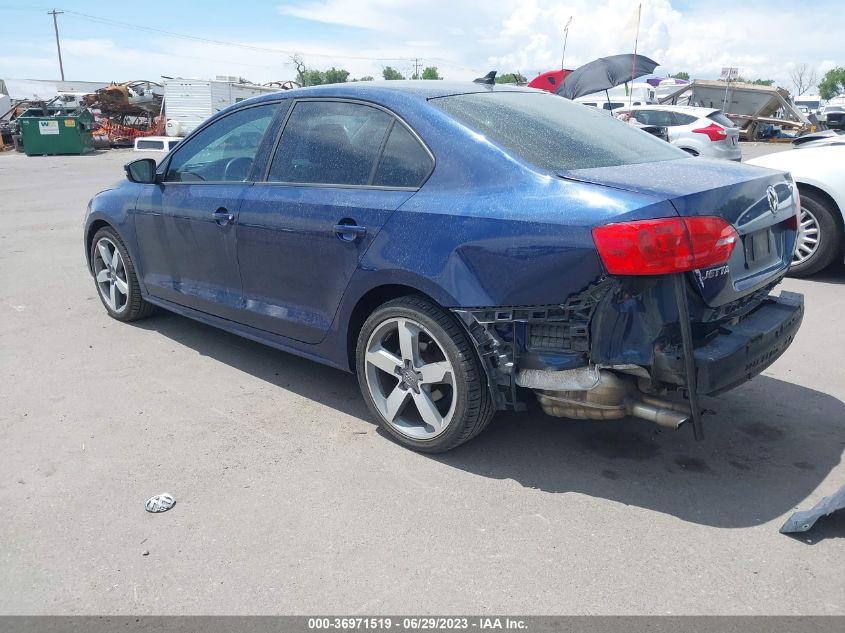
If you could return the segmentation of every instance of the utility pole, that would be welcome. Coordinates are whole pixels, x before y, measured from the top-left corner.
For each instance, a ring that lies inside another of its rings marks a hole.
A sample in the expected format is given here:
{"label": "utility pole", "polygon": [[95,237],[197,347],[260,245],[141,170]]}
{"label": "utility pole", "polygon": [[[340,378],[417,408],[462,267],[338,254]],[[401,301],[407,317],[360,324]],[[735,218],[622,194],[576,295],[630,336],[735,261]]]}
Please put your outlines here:
{"label": "utility pole", "polygon": [[420,79],[419,72],[419,58],[415,58],[414,61],[414,69],[415,67],[414,74],[414,79]]}
{"label": "utility pole", "polygon": [[57,23],[57,15],[65,13],[62,11],[58,11],[54,9],[46,14],[52,15],[53,19],[58,55],[59,62],[60,68],[61,79],[63,82],[65,78],[63,68],[59,36],[58,28]]}

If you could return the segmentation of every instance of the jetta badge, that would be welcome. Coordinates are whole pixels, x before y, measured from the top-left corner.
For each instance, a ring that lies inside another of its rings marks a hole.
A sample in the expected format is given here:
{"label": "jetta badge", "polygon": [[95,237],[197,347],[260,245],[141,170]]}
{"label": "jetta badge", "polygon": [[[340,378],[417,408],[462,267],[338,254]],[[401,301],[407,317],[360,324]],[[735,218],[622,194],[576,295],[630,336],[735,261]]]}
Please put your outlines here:
{"label": "jetta badge", "polygon": [[767,188],[767,198],[769,209],[772,214],[776,214],[778,207],[779,202],[777,193],[774,187],[770,185]]}

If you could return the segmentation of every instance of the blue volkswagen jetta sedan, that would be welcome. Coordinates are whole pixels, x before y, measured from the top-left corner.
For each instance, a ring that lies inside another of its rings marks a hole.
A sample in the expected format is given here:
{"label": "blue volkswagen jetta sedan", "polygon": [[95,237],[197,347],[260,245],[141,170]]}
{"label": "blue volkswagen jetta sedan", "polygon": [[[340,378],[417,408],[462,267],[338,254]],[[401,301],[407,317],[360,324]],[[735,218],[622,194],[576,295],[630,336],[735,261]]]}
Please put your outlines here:
{"label": "blue volkswagen jetta sedan", "polygon": [[799,193],[787,173],[697,158],[599,112],[545,92],[516,87],[442,82],[392,82],[330,85],[266,95],[239,103],[210,118],[158,164],[149,158],[127,164],[127,181],[92,198],[84,227],[85,253],[107,314],[123,322],[146,317],[157,306],[292,353],[356,373],[371,413],[391,436],[412,449],[434,452],[451,449],[480,433],[497,410],[522,410],[532,390],[549,415],[602,420],[634,416],[675,428],[688,421],[701,434],[700,394],[719,394],[753,377],[777,359],[791,343],[803,316],[803,297],[792,293],[770,294],[787,271],[796,239]]}

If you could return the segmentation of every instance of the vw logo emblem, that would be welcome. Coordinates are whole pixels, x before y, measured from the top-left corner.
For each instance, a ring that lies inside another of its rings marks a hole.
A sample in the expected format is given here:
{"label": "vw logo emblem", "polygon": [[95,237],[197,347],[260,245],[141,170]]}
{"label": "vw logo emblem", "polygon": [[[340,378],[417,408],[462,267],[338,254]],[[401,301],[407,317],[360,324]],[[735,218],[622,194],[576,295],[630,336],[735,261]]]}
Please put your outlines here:
{"label": "vw logo emblem", "polygon": [[770,185],[767,189],[767,196],[768,206],[771,213],[774,214],[777,212],[779,202],[777,193],[774,187]]}
{"label": "vw logo emblem", "polygon": [[163,494],[156,495],[148,499],[145,503],[145,510],[152,513],[157,513],[164,512],[172,508],[176,502],[174,496],[168,493],[161,493]]}

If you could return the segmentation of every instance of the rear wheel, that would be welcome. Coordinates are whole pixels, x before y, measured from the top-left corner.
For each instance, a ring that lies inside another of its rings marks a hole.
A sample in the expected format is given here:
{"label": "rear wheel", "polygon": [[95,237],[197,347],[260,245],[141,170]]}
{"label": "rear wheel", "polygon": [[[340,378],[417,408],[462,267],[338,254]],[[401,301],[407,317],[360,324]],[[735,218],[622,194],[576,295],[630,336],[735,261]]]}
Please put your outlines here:
{"label": "rear wheel", "polygon": [[452,317],[441,308],[424,297],[402,297],[383,304],[365,322],[359,335],[356,353],[356,366],[360,388],[370,409],[385,431],[402,444],[415,450],[433,453],[446,451],[468,440],[485,428],[494,414],[492,398],[488,390],[485,373],[478,357],[465,332]]}
{"label": "rear wheel", "polygon": [[92,241],[90,259],[98,293],[103,304],[110,316],[121,321],[130,321],[143,318],[152,313],[154,306],[143,300],[134,266],[126,248],[118,234],[108,226],[98,230]]}
{"label": "rear wheel", "polygon": [[829,202],[813,192],[801,191],[801,211],[798,234],[789,275],[795,277],[809,276],[827,267],[841,251],[843,243],[842,229]]}

